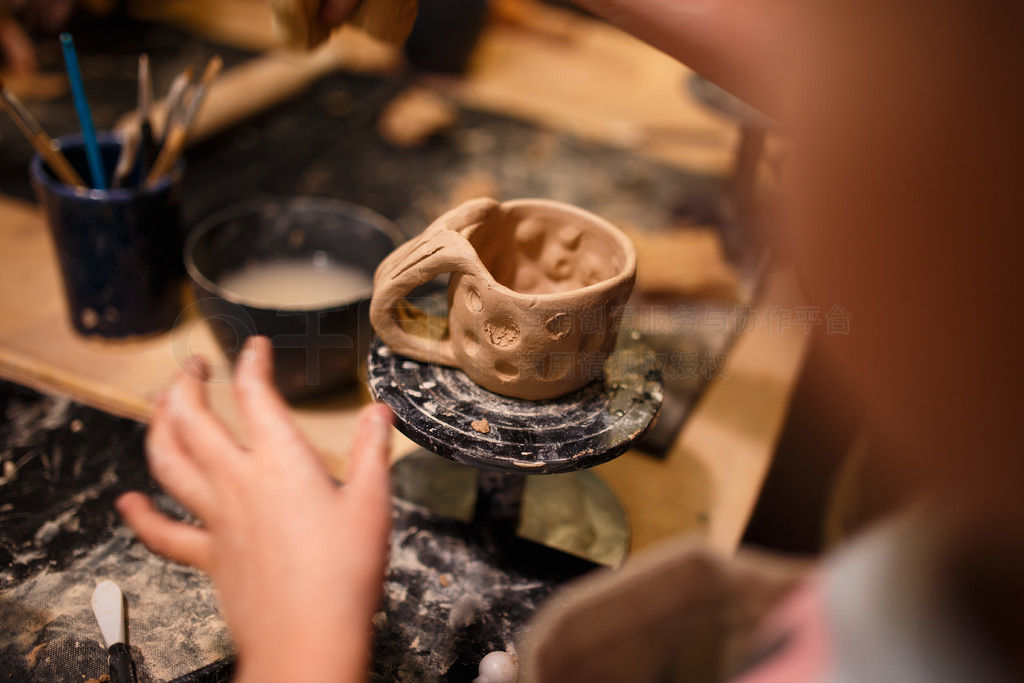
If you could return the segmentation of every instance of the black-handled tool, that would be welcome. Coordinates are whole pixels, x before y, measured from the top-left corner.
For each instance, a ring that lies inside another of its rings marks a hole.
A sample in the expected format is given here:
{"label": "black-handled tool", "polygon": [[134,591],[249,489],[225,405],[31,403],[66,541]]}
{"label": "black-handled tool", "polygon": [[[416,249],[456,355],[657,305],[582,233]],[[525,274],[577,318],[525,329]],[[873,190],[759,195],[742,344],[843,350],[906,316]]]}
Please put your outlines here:
{"label": "black-handled tool", "polygon": [[123,595],[117,584],[112,581],[104,580],[97,585],[92,597],[92,607],[108,650],[109,673],[112,683],[136,683],[136,672],[129,648],[126,644],[124,605]]}

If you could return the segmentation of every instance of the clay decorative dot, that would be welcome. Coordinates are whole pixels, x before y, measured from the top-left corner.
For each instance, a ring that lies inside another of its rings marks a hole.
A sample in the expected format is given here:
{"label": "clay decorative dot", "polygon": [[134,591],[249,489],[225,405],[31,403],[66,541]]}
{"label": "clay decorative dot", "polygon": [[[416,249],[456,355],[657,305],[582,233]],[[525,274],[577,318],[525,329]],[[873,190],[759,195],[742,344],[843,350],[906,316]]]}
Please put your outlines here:
{"label": "clay decorative dot", "polygon": [[515,381],[519,375],[519,369],[510,363],[505,361],[501,361],[495,364],[495,374],[501,381],[508,382]]}
{"label": "clay decorative dot", "polygon": [[478,313],[482,311],[483,305],[479,292],[476,288],[472,286],[467,288],[466,295],[466,306],[472,311]]}
{"label": "clay decorative dot", "polygon": [[469,332],[466,332],[463,338],[463,348],[466,354],[472,357],[474,357],[478,355],[480,351],[480,343],[473,333]]}
{"label": "clay decorative dot", "polygon": [[506,320],[492,321],[485,324],[484,328],[487,339],[495,346],[499,348],[506,349],[513,346],[519,341],[520,335],[520,330],[517,324],[512,319],[504,319]]}
{"label": "clay decorative dot", "polygon": [[558,239],[561,244],[568,249],[575,250],[580,246],[582,235],[582,231],[579,227],[573,226],[566,226],[559,231],[558,235]]}
{"label": "clay decorative dot", "polygon": [[515,239],[516,244],[521,251],[531,260],[535,260],[539,258],[544,248],[546,230],[544,226],[540,221],[527,219],[521,222],[516,230]]}
{"label": "clay decorative dot", "polygon": [[558,313],[547,320],[545,326],[548,337],[554,341],[560,340],[567,336],[571,331],[572,325],[572,320],[570,315],[566,313]]}
{"label": "clay decorative dot", "polygon": [[571,278],[575,275],[576,267],[574,263],[567,257],[563,257],[558,259],[548,272],[548,276],[553,280],[557,282],[562,282]]}

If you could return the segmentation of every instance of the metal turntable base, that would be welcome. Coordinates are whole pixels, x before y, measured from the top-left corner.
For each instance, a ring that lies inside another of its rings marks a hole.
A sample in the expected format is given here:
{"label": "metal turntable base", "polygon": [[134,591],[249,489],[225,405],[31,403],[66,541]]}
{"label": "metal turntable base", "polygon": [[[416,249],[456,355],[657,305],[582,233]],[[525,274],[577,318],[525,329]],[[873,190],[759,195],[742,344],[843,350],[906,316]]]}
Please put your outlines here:
{"label": "metal turntable base", "polygon": [[[581,471],[613,459],[630,449],[653,424],[663,401],[663,387],[655,356],[635,334],[623,334],[605,365],[605,378],[561,398],[532,402],[498,395],[474,384],[461,370],[416,361],[392,353],[378,338],[372,345],[367,364],[371,393],[394,410],[397,429],[425,449],[394,464],[395,495],[444,516],[471,521],[503,533],[511,533],[605,565],[618,566],[627,555],[630,538],[628,518],[612,492],[596,474]],[[486,419],[488,428],[481,432],[472,425]],[[528,474],[553,475],[532,478]]]}
{"label": "metal turntable base", "polygon": [[[625,558],[631,543],[628,518],[611,489],[594,473],[581,471],[572,473],[527,478],[524,485],[516,535],[543,545],[607,566],[619,566]],[[476,509],[479,470],[447,460],[425,450],[417,450],[394,464],[392,471],[394,496],[430,511],[435,515],[467,522],[473,521]]]}

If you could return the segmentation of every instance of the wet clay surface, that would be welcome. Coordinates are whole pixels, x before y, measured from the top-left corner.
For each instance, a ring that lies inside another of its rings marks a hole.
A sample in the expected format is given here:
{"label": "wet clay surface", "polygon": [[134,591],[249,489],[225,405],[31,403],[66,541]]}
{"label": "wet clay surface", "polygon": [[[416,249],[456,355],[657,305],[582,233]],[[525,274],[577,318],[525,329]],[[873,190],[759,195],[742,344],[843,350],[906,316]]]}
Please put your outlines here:
{"label": "wet clay surface", "polygon": [[490,651],[501,650],[513,651],[530,617],[558,585],[595,568],[594,564],[519,538],[490,534],[487,530],[459,522],[435,520],[412,505],[396,500],[391,555],[385,587],[385,601],[374,619],[374,661],[370,681],[385,683],[400,681],[431,683],[437,681],[471,681],[476,677],[479,660]]}
{"label": "wet clay surface", "polygon": [[[167,562],[146,550],[120,521],[112,505],[117,495],[130,489],[158,493],[148,476],[143,453],[144,425],[103,414],[63,398],[46,396],[0,381],[0,570],[0,672],[14,675],[13,680],[51,681],[98,677],[107,672],[107,654],[89,602],[97,581],[110,578],[119,584],[128,602],[128,640],[142,681],[168,680],[230,654],[231,646],[210,584],[199,572]],[[157,502],[168,512],[182,512],[171,500],[161,495]]]}
{"label": "wet clay surface", "polygon": [[[208,683],[230,675],[233,647],[210,583],[203,574],[156,557],[135,540],[113,511],[114,497],[131,488],[157,493],[147,474],[142,449],[144,425],[112,417],[62,398],[45,396],[10,383],[0,383],[0,680],[25,681],[86,680],[107,673],[107,656],[89,601],[98,580],[116,580],[128,601],[128,639],[141,682],[171,680],[206,667],[186,680]],[[481,657],[491,651],[512,648],[526,621],[556,586],[593,568],[592,564],[523,540],[499,538],[460,522],[435,520],[411,505],[396,502],[393,514],[392,550],[381,609],[374,617],[374,650],[371,681],[471,681]],[[158,502],[171,514],[183,513],[169,498],[160,495]]]}

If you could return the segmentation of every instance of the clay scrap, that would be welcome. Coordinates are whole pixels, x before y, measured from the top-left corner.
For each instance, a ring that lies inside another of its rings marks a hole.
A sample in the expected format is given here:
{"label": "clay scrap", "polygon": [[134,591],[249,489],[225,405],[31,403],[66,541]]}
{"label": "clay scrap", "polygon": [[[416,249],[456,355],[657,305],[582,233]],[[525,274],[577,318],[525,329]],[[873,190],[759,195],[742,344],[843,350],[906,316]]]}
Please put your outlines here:
{"label": "clay scrap", "polygon": [[401,92],[385,106],[380,115],[377,127],[379,133],[386,142],[394,147],[409,148],[420,146],[437,134],[455,123],[458,112],[452,103],[434,90],[420,87],[410,87]]}

